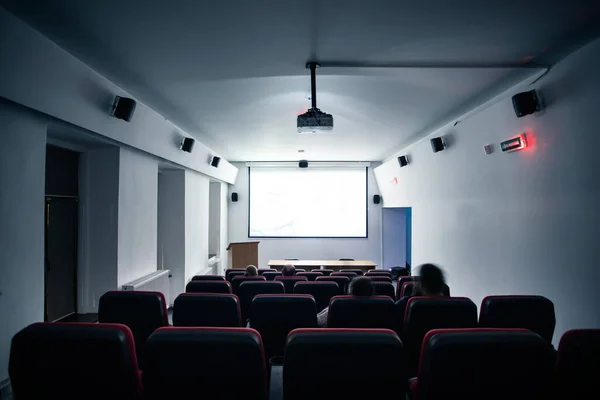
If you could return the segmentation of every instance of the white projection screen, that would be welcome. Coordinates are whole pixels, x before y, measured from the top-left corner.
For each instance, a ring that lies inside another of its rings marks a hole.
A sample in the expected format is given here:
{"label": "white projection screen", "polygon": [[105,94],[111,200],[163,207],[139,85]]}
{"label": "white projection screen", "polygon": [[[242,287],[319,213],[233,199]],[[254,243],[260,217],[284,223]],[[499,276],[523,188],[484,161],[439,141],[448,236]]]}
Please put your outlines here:
{"label": "white projection screen", "polygon": [[368,237],[367,222],[367,167],[339,167],[283,168],[249,167],[249,237],[296,238],[364,238]]}

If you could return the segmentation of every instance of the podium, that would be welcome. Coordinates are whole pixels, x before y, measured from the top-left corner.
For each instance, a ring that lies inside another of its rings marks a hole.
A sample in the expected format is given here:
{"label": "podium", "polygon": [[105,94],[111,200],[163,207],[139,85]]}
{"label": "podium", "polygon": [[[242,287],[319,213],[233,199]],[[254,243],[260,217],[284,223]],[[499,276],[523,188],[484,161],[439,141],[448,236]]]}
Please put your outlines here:
{"label": "podium", "polygon": [[229,260],[228,268],[245,268],[249,265],[255,265],[258,269],[258,248],[259,240],[254,242],[244,242],[230,243],[227,248]]}

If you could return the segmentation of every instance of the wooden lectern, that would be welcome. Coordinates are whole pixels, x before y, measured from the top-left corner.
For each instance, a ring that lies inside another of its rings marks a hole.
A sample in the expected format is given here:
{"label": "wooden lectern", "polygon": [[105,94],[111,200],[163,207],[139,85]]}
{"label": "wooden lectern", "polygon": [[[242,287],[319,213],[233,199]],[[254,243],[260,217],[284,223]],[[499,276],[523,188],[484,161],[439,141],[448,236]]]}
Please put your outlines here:
{"label": "wooden lectern", "polygon": [[258,247],[259,241],[253,242],[244,242],[230,243],[227,249],[229,253],[229,259],[228,268],[245,268],[249,265],[255,265],[258,269]]}

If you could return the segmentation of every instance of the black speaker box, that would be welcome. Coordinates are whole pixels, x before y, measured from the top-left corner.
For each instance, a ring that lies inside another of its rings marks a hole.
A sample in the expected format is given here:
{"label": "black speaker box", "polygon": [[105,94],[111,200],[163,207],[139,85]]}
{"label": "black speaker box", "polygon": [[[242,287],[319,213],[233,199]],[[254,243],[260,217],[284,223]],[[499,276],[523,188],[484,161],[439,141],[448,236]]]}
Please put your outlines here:
{"label": "black speaker box", "polygon": [[406,155],[398,157],[398,161],[400,165],[400,167],[403,167],[408,165],[408,159]]}
{"label": "black speaker box", "polygon": [[442,137],[435,137],[437,138],[433,138],[430,140],[432,149],[434,153],[436,153],[445,149],[445,145]]}
{"label": "black speaker box", "polygon": [[381,196],[377,194],[376,194],[373,196],[373,200],[374,204],[380,204],[381,200]]}
{"label": "black speaker box", "polygon": [[541,110],[541,106],[538,95],[535,90],[533,90],[526,92],[522,92],[515,95],[512,98],[513,105],[516,116],[520,118],[533,113]]}
{"label": "black speaker box", "polygon": [[231,201],[233,202],[237,202],[238,200],[238,193],[234,192],[231,195]]}
{"label": "black speaker box", "polygon": [[111,116],[129,122],[133,115],[136,107],[136,103],[134,99],[117,96],[116,95],[111,112]]}
{"label": "black speaker box", "polygon": [[308,161],[306,160],[300,160],[299,163],[299,168],[307,168],[308,166]]}
{"label": "black speaker box", "polygon": [[216,168],[218,167],[220,161],[220,157],[214,156],[213,156],[211,160],[211,161],[210,165]]}
{"label": "black speaker box", "polygon": [[195,144],[195,140],[192,138],[184,138],[182,141],[181,146],[181,150],[186,152],[191,153],[194,145]]}

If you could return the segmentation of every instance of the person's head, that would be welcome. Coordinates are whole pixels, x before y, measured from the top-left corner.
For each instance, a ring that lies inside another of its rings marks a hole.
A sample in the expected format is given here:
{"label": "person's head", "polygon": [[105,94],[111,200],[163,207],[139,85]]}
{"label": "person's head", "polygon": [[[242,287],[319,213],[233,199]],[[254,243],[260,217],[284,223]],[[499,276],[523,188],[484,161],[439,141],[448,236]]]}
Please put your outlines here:
{"label": "person's head", "polygon": [[423,296],[436,296],[443,295],[443,290],[445,282],[445,278],[443,273],[441,269],[435,265],[431,264],[422,264],[419,270],[419,287],[420,291]]}
{"label": "person's head", "polygon": [[374,294],[374,290],[372,282],[370,278],[366,277],[357,277],[352,280],[349,285],[348,291],[350,295],[357,296],[371,296]]}
{"label": "person's head", "polygon": [[295,275],[296,270],[293,264],[287,264],[283,267],[282,271],[282,275],[285,276],[291,276]]}
{"label": "person's head", "polygon": [[257,276],[258,274],[257,268],[253,265],[248,265],[246,268],[245,272],[245,276]]}

